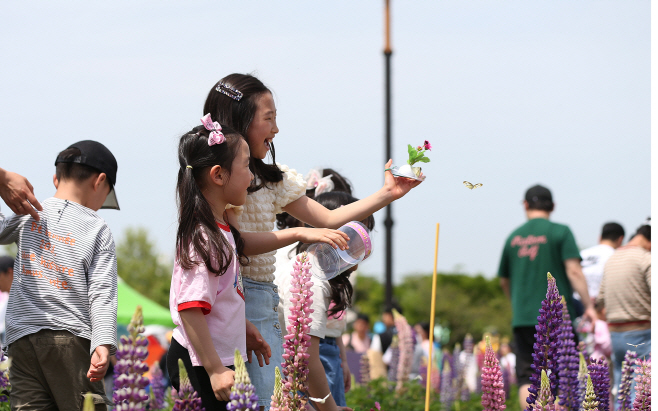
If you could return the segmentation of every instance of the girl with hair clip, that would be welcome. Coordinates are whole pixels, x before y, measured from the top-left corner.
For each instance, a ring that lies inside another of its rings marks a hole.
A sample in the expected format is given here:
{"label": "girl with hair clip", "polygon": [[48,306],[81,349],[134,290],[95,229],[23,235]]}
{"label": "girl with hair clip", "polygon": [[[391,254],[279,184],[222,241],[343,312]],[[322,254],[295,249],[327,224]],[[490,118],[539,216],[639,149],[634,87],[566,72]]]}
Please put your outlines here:
{"label": "girl with hair clip", "polygon": [[[308,390],[309,397],[316,397],[324,400],[314,403],[315,408],[324,411],[330,411],[346,409],[345,392],[349,390],[351,381],[344,348],[341,337],[343,325],[334,319],[343,315],[344,311],[352,305],[353,288],[349,280],[350,274],[357,269],[358,265],[348,269],[328,281],[324,281],[313,278],[313,285],[310,289],[313,293],[313,298],[310,328],[311,342],[309,363]],[[345,192],[329,192],[318,195],[315,200],[328,209],[333,210],[353,203],[358,200]],[[291,275],[280,277],[284,316],[286,322],[291,312]],[[361,222],[371,231],[374,227],[374,218],[370,216]],[[297,254],[306,250],[309,245],[298,243],[296,249]],[[287,271],[291,273],[293,261],[288,264]],[[290,324],[286,323],[284,329]]]}
{"label": "girl with hair clip", "polygon": [[[238,132],[212,121],[209,114],[202,118],[203,125],[195,128],[181,137],[178,152],[180,166],[177,181],[178,225],[176,243],[176,254],[170,292],[170,310],[175,326],[167,360],[167,368],[174,388],[179,389],[180,379],[177,360],[182,359],[188,371],[192,386],[199,394],[206,410],[225,409],[234,380],[233,362],[235,349],[239,350],[245,360],[251,360],[251,350],[257,351],[257,356],[268,358],[270,348],[253,324],[245,318],[244,290],[239,265],[248,263],[247,255],[268,252],[298,241],[311,242],[320,241],[345,250],[348,237],[337,230],[299,228],[273,233],[262,233],[245,238],[227,221],[226,204],[243,205],[253,176],[250,170],[250,154],[248,145]],[[247,336],[251,336],[251,347],[246,347]]]}
{"label": "girl with hair clip", "polygon": [[[279,131],[276,121],[276,108],[271,91],[255,76],[243,74],[230,74],[215,84],[209,92],[204,107],[204,113],[210,113],[213,117],[237,130],[247,140],[251,152],[250,167],[255,176],[243,208],[233,204],[228,218],[240,226],[241,233],[246,237],[249,233],[273,231],[276,214],[286,212],[303,222],[315,227],[337,228],[350,221],[363,219],[403,196],[421,182],[405,178],[395,178],[390,171],[385,171],[385,184],[377,192],[366,198],[335,210],[329,210],[305,195],[307,185],[300,174],[284,165],[276,164],[273,139]],[[274,388],[274,367],[282,361],[282,335],[277,313],[278,291],[274,283],[274,252],[255,255],[249,253],[251,265],[241,267],[244,280],[247,318],[255,325],[272,348],[273,364],[260,368],[248,363],[247,368],[260,400],[260,405],[269,410],[269,400]],[[269,152],[272,158],[272,165],[263,161]],[[384,168],[389,169],[393,160],[389,160]]]}

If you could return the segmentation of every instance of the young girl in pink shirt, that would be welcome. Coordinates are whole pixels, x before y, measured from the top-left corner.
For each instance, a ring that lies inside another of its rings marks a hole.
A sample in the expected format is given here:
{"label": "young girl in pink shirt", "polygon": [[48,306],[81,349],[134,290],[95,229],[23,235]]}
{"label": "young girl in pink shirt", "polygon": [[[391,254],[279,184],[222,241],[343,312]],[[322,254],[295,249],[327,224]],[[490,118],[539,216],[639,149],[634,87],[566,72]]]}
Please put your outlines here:
{"label": "young girl in pink shirt", "polygon": [[170,309],[173,321],[176,326],[167,359],[167,366],[173,387],[179,390],[180,378],[177,361],[181,358],[189,374],[191,384],[201,398],[204,408],[208,410],[225,409],[234,380],[233,362],[236,348],[247,361],[247,336],[253,336],[251,348],[269,357],[270,349],[254,325],[245,319],[244,291],[239,266],[248,263],[246,255],[271,251],[298,241],[311,242],[322,241],[344,249],[347,244],[347,236],[337,230],[298,228],[252,236],[245,242],[238,231],[228,223],[225,213],[226,204],[243,205],[253,177],[249,167],[250,159],[249,146],[239,133],[212,121],[209,114],[202,119],[203,125],[195,128],[181,137],[178,152],[180,166],[177,182],[178,220],[175,261],[170,290]]}

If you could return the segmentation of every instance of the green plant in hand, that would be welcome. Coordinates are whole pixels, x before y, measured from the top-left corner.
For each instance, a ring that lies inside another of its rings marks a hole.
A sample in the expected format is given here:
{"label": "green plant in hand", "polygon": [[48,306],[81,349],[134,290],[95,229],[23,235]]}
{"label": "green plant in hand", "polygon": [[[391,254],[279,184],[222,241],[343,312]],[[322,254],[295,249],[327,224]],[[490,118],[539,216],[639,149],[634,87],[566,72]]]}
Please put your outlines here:
{"label": "green plant in hand", "polygon": [[425,151],[431,150],[431,145],[426,139],[423,145],[415,148],[409,144],[408,149],[409,158],[406,163],[411,166],[418,162],[426,163],[430,162],[430,159],[424,155]]}

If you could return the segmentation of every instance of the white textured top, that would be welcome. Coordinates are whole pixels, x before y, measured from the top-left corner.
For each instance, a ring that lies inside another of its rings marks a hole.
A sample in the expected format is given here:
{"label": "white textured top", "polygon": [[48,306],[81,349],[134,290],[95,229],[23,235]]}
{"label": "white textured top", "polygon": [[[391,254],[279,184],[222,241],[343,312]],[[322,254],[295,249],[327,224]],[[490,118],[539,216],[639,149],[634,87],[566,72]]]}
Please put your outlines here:
{"label": "white textured top", "polygon": [[[282,212],[284,207],[306,194],[306,184],[304,178],[292,168],[276,163],[283,172],[283,180],[277,183],[269,185],[248,195],[243,207],[234,207],[240,227],[240,232],[273,232],[276,215]],[[255,281],[274,282],[275,260],[275,251],[253,256],[249,256],[250,264],[242,267],[242,276]]]}

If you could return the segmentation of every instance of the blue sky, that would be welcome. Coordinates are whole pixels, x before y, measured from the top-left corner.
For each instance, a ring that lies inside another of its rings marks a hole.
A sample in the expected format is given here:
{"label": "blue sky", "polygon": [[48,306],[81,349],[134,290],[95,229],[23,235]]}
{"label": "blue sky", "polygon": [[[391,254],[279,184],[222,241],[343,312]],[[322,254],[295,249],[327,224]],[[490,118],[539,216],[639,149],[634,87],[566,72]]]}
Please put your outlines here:
{"label": "blue sky", "polygon": [[[61,1],[54,3],[28,1],[0,3],[0,54],[3,64],[0,86],[0,166],[29,177],[40,200],[53,195],[53,164],[56,153],[77,140],[95,139],[107,145],[119,160],[117,192],[122,211],[101,210],[119,242],[127,226],[145,226],[162,253],[172,257],[175,233],[176,141],[181,134],[199,123],[206,93],[218,79],[232,72],[253,72],[274,91],[280,131],[275,140],[277,160],[305,174],[312,167],[334,167],[353,182],[358,198],[371,194],[383,184],[384,147],[383,56],[383,1],[283,2],[106,2]],[[404,163],[407,143],[433,142],[432,162],[423,167],[428,180],[394,205],[394,275],[397,282],[408,273],[432,271],[435,223],[441,222],[439,268],[494,276],[505,237],[525,220],[521,202],[526,188],[539,182],[552,189],[557,208],[551,219],[570,225],[581,247],[594,245],[604,222],[619,221],[630,234],[650,213],[650,1],[428,1],[406,2],[392,0],[394,162]],[[383,272],[383,213],[376,214],[375,253],[361,268],[366,274],[379,275]],[[470,192],[461,181],[485,184]]]}

